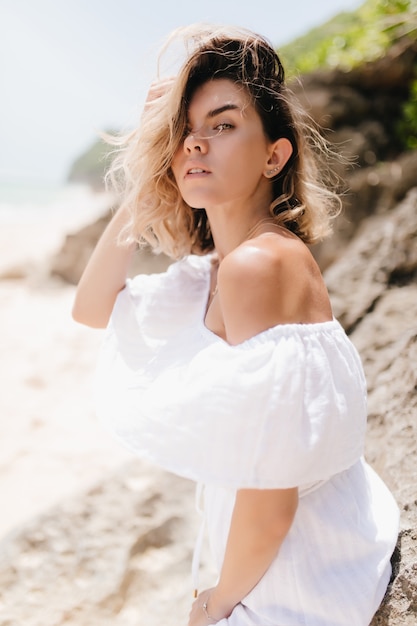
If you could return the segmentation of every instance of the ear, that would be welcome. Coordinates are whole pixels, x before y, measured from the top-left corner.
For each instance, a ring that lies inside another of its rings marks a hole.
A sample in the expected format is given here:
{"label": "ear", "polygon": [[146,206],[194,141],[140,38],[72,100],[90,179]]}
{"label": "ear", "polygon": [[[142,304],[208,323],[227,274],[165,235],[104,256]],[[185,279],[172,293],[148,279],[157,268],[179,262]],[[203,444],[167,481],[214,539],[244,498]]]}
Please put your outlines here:
{"label": "ear", "polygon": [[281,138],[271,144],[269,156],[264,173],[265,178],[274,178],[284,167],[293,153],[293,148],[291,142],[286,138]]}

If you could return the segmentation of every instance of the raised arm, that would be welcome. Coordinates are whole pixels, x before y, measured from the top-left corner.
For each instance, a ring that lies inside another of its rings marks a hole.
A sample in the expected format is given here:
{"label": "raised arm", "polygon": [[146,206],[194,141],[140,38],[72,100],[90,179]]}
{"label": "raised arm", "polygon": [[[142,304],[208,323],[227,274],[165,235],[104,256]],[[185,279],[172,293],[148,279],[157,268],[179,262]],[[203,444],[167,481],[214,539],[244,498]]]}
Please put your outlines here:
{"label": "raised arm", "polygon": [[117,294],[124,288],[128,271],[135,248],[134,244],[128,247],[118,244],[118,237],[128,218],[125,210],[119,210],[115,214],[105,230],[96,247],[79,282],[73,307],[73,318],[78,322],[96,328],[102,328],[106,327],[112,311]]}
{"label": "raised arm", "polygon": [[[117,295],[123,288],[134,251],[135,246],[126,247],[117,245],[119,234],[129,219],[126,210],[119,210],[114,216],[101,238],[88,263],[79,283],[73,307],[73,317],[76,321],[95,328],[102,328],[107,326]],[[149,111],[156,100],[166,93],[172,85],[174,78],[168,77],[151,84],[145,104],[145,111]]]}

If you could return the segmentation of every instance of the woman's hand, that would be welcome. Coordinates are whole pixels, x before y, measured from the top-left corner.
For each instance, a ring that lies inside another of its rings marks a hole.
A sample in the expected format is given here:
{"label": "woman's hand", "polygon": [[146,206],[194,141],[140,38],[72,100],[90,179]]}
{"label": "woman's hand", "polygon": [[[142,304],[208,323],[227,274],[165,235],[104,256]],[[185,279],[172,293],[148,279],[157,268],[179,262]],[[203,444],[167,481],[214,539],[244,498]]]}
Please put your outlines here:
{"label": "woman's hand", "polygon": [[175,80],[174,76],[161,79],[156,81],[152,83],[149,89],[145,103],[145,110],[149,109],[152,104],[161,97],[165,95],[169,90],[172,86]]}
{"label": "woman's hand", "polygon": [[[230,614],[230,612],[221,611],[215,607],[213,602],[210,602],[211,595],[215,588],[208,589],[201,592],[193,603],[191,608],[188,626],[211,626]],[[203,605],[207,602],[207,607],[204,611]]]}

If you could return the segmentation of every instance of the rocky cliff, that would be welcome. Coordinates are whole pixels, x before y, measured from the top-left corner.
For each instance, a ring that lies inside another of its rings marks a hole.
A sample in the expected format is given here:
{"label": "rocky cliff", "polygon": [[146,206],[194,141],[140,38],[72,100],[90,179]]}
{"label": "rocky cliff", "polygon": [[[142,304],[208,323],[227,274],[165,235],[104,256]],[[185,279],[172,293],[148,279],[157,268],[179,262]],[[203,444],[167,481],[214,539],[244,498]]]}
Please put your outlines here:
{"label": "rocky cliff", "polygon": [[401,509],[401,531],[398,546],[393,558],[394,571],[393,580],[384,604],[373,622],[373,626],[400,625],[410,626],[417,623],[417,504],[415,487],[417,475],[417,208],[417,188],[414,188],[400,204],[387,215],[375,215],[366,219],[341,259],[328,269],[325,275],[335,314],[348,331],[363,360],[368,387],[368,428],[366,454],[368,460],[392,490]]}

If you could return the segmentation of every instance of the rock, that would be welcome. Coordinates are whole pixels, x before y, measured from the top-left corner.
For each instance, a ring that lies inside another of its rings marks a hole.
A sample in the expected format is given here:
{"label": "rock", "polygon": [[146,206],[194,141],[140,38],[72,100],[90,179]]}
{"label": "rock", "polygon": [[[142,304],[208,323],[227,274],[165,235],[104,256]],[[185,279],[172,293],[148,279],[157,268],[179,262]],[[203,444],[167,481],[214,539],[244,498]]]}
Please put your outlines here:
{"label": "rock", "polygon": [[401,510],[401,530],[398,544],[393,559],[393,580],[383,603],[371,626],[400,625],[413,625],[417,623],[417,503],[415,491],[415,481],[417,474],[417,328],[415,319],[415,305],[417,301],[417,283],[406,287],[390,289],[382,295],[373,312],[365,317],[352,335],[352,339],[363,356],[369,391],[368,405],[369,409],[367,447],[367,459],[383,478],[394,494]]}
{"label": "rock", "polygon": [[376,215],[369,218],[361,225],[360,232],[344,252],[343,257],[326,271],[325,275],[335,315],[349,332],[372,310],[385,291],[391,286],[415,280],[417,275],[417,188],[412,190],[403,202],[395,209],[383,215]]}
{"label": "rock", "polygon": [[352,162],[357,166],[365,167],[375,165],[390,143],[389,139],[382,124],[378,121],[366,120],[355,127],[349,126],[344,126],[331,134],[331,142],[336,145],[345,158]]}
{"label": "rock", "polygon": [[377,211],[388,210],[395,206],[416,183],[417,161],[417,151],[406,151],[398,129],[402,125],[404,104],[409,100],[412,82],[415,78],[415,65],[417,61],[417,41],[405,38],[392,47],[384,57],[362,65],[348,72],[340,69],[312,72],[291,85],[301,104],[317,124],[323,129],[323,133],[336,150],[347,158],[348,164],[334,163],[335,169],[345,183],[342,187],[347,192],[342,195],[343,211],[340,217],[336,220],[333,237],[315,246],[313,250],[320,267],[324,270],[340,257],[363,219]]}
{"label": "rock", "polygon": [[358,349],[363,362],[368,386],[368,428],[366,452],[367,459],[385,481],[394,494],[401,510],[401,531],[397,548],[393,558],[393,580],[384,602],[371,626],[411,626],[417,623],[417,502],[415,492],[417,469],[417,339],[416,309],[417,293],[417,189],[413,189],[399,206],[385,215],[376,215],[369,218],[361,225],[360,232],[345,251],[343,257],[324,273],[335,315],[351,333],[352,340]]}
{"label": "rock", "polygon": [[155,626],[175,626],[186,621],[192,596],[190,565],[199,520],[194,508],[194,487],[191,483],[137,461],[133,462],[86,493],[66,502],[37,519],[4,540],[0,547],[0,623],[4,626],[125,626],[143,624]]}
{"label": "rock", "polygon": [[373,167],[363,168],[354,172],[349,179],[349,189],[344,204],[344,211],[350,218],[370,215],[375,212],[382,213],[391,209],[403,198],[410,189],[416,186],[417,180],[416,176],[417,170],[417,150],[406,152],[393,162],[380,163]]}
{"label": "rock", "polygon": [[417,331],[416,318],[417,282],[406,286],[387,289],[381,296],[372,311],[357,326],[351,337],[362,357],[368,385],[368,430],[366,451],[367,459],[385,481],[395,495],[401,510],[401,530],[398,545],[393,559],[394,577],[383,604],[371,626],[404,625],[414,626],[417,622],[417,506],[415,483],[417,472]]}
{"label": "rock", "polygon": [[[333,85],[324,85],[315,80],[311,81],[309,76],[302,80],[302,87],[294,89],[300,101],[311,117],[322,127],[326,129],[335,129],[342,126],[348,119],[351,124],[359,123],[371,114],[371,104],[369,100],[352,87],[340,84],[336,90]],[[316,73],[310,76],[316,78]]]}
{"label": "rock", "polygon": [[[58,277],[72,284],[77,284],[90,257],[101,235],[108,223],[112,215],[111,209],[104,215],[98,218],[95,222],[84,227],[79,231],[67,235],[61,249],[54,255],[50,261],[50,275]],[[131,274],[133,275],[139,272],[145,273],[162,272],[168,267],[170,260],[163,254],[156,255],[148,248],[143,248],[137,252],[135,259],[132,265]]]}
{"label": "rock", "polygon": [[392,46],[387,52],[387,54],[373,61],[365,63],[355,68],[348,73],[346,83],[367,92],[401,90],[416,76],[413,68],[417,58],[417,42],[415,37],[404,37]]}
{"label": "rock", "polygon": [[396,161],[380,163],[373,167],[365,167],[354,171],[348,178],[348,188],[343,199],[343,209],[341,214],[336,220],[334,227],[334,236],[312,247],[312,251],[322,270],[326,269],[341,257],[347,254],[346,247],[361,227],[363,220],[374,213],[382,214],[392,209],[398,202],[404,198],[408,191],[416,185],[417,159],[417,150],[403,153]]}
{"label": "rock", "polygon": [[[333,90],[336,100],[341,99],[340,87],[347,88],[364,95],[368,98],[373,93],[372,104],[377,110],[381,110],[377,101],[380,94],[401,96],[408,93],[408,86],[415,77],[414,65],[417,59],[417,42],[415,38],[404,37],[390,48],[385,55],[374,60],[362,64],[349,71],[337,68],[330,70],[317,70],[302,77],[302,84],[295,82],[292,88],[302,96],[304,90],[307,94],[311,89]],[[354,114],[358,114],[358,108],[354,105]],[[344,91],[346,96],[350,91]]]}
{"label": "rock", "polygon": [[110,219],[112,211],[108,211],[106,214],[98,218],[95,222],[84,227],[77,232],[68,234],[61,248],[52,258],[50,263],[51,267],[50,272],[52,276],[57,276],[72,284],[77,284],[86,265],[95,247],[98,240]]}

